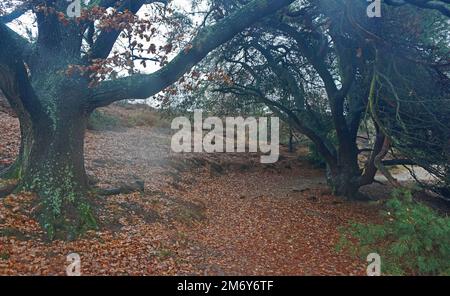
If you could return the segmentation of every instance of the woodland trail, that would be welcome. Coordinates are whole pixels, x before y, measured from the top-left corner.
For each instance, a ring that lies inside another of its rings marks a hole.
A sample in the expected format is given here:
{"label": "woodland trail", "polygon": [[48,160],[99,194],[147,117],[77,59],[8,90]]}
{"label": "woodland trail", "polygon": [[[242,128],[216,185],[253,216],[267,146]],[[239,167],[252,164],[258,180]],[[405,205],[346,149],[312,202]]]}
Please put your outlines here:
{"label": "woodland trail", "polygon": [[[29,194],[12,195],[0,200],[0,274],[64,274],[67,264],[66,255],[75,252],[81,255],[83,274],[140,275],[192,274],[199,275],[315,275],[338,274],[348,275],[365,274],[366,261],[336,251],[335,246],[339,238],[339,227],[351,221],[377,221],[379,208],[377,204],[350,202],[331,196],[326,187],[322,171],[314,168],[297,154],[290,154],[283,150],[281,160],[275,165],[259,165],[259,156],[250,154],[194,154],[172,155],[169,148],[170,138],[166,130],[145,127],[116,131],[89,132],[86,141],[86,166],[103,187],[113,186],[129,179],[140,178],[145,182],[145,193],[134,193],[93,199],[99,219],[100,228],[75,241],[47,241],[33,214],[36,197]],[[19,129],[16,120],[0,112],[0,160],[6,164],[11,162],[17,150]]]}

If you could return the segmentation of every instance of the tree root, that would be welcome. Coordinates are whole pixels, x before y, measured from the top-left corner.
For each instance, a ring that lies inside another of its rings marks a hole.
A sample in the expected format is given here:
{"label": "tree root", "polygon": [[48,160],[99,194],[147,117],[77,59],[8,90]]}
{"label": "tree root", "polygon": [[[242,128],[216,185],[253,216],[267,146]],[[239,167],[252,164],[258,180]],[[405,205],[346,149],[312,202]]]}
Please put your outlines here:
{"label": "tree root", "polygon": [[18,185],[18,181],[17,179],[3,180],[0,179],[0,198],[3,198],[7,196],[13,192],[16,188]]}
{"label": "tree root", "polygon": [[98,194],[103,196],[107,196],[123,194],[127,194],[135,192],[144,192],[144,181],[140,180],[135,180],[135,181],[128,183],[123,183],[118,187],[108,188],[104,188],[94,187],[94,191]]}
{"label": "tree root", "polygon": [[19,178],[20,162],[19,160],[16,160],[14,163],[9,166],[0,169],[0,179],[4,179],[7,180],[11,179],[15,179]]}

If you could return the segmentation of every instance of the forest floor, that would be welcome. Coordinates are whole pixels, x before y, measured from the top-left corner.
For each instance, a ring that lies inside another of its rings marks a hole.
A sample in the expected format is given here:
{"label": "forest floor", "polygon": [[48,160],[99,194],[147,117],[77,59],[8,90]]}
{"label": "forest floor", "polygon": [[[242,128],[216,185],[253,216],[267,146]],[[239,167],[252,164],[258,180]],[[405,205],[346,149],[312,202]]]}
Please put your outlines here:
{"label": "forest floor", "polygon": [[[99,221],[99,230],[87,232],[81,239],[73,241],[48,241],[33,214],[36,197],[31,194],[15,194],[0,200],[0,275],[64,275],[68,264],[66,255],[77,252],[81,258],[81,272],[87,275],[361,275],[365,273],[367,263],[362,259],[337,251],[335,247],[339,239],[339,228],[352,221],[367,222],[379,221],[380,204],[376,203],[349,202],[331,195],[326,186],[323,171],[315,168],[302,157],[305,152],[302,148],[294,154],[282,149],[280,161],[271,165],[261,165],[257,154],[172,154],[170,150],[170,130],[142,126],[128,128],[118,131],[89,131],[86,138],[86,165],[89,172],[97,178],[100,186],[107,188],[130,180],[141,179],[145,182],[145,192],[93,198]],[[0,166],[10,164],[17,153],[19,140],[19,128],[17,120],[0,111]]]}

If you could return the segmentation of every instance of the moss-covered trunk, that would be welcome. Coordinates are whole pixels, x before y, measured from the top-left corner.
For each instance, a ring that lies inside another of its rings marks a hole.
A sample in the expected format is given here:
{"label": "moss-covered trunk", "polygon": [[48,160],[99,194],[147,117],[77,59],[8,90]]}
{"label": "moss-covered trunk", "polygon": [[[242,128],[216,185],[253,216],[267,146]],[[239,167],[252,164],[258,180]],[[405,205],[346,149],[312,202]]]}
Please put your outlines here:
{"label": "moss-covered trunk", "polygon": [[67,96],[70,91],[65,93],[65,97],[48,98],[40,97],[46,112],[33,118],[19,116],[21,124],[22,137],[20,154],[16,161],[14,171],[19,179],[19,189],[36,192],[39,197],[38,213],[40,222],[47,232],[50,238],[58,237],[71,238],[88,228],[95,227],[95,220],[91,212],[88,198],[89,188],[84,163],[84,138],[88,114],[82,107],[82,102],[79,98]]}

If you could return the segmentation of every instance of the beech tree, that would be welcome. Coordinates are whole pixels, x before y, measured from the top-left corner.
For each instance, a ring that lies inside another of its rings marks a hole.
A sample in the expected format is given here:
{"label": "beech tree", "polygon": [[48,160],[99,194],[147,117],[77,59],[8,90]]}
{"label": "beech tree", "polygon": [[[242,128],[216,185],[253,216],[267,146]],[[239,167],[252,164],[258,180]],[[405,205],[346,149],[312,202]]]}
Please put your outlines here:
{"label": "beech tree", "polygon": [[[118,75],[106,63],[131,65],[133,55],[129,53],[124,57],[113,50],[119,37],[128,37],[131,32],[148,41],[152,38],[154,24],[136,15],[144,5],[152,5],[162,13],[166,0],[105,0],[89,1],[88,6],[84,5],[80,17],[70,18],[65,14],[69,3],[65,0],[38,0],[33,1],[2,1],[3,15],[0,19],[0,88],[20,119],[21,141],[20,153],[13,165],[1,174],[2,178],[18,179],[18,190],[29,190],[37,193],[40,199],[39,216],[42,225],[51,237],[60,231],[74,233],[95,226],[95,219],[89,205],[89,188],[84,163],[84,139],[87,119],[95,109],[120,100],[133,99],[145,99],[158,93],[176,81],[215,48],[229,40],[240,31],[293,2],[295,0],[254,0],[235,10],[227,16],[199,29],[195,36],[170,61],[167,57],[174,47],[169,44],[160,48],[167,56],[157,59],[163,67],[151,74],[137,74],[131,69],[128,76]],[[31,42],[11,29],[5,24],[30,11],[35,16],[37,27],[37,38]],[[143,43],[131,42],[135,50],[142,53]],[[156,55],[157,48],[153,43],[146,51]],[[142,64],[147,61],[142,57]]]}

